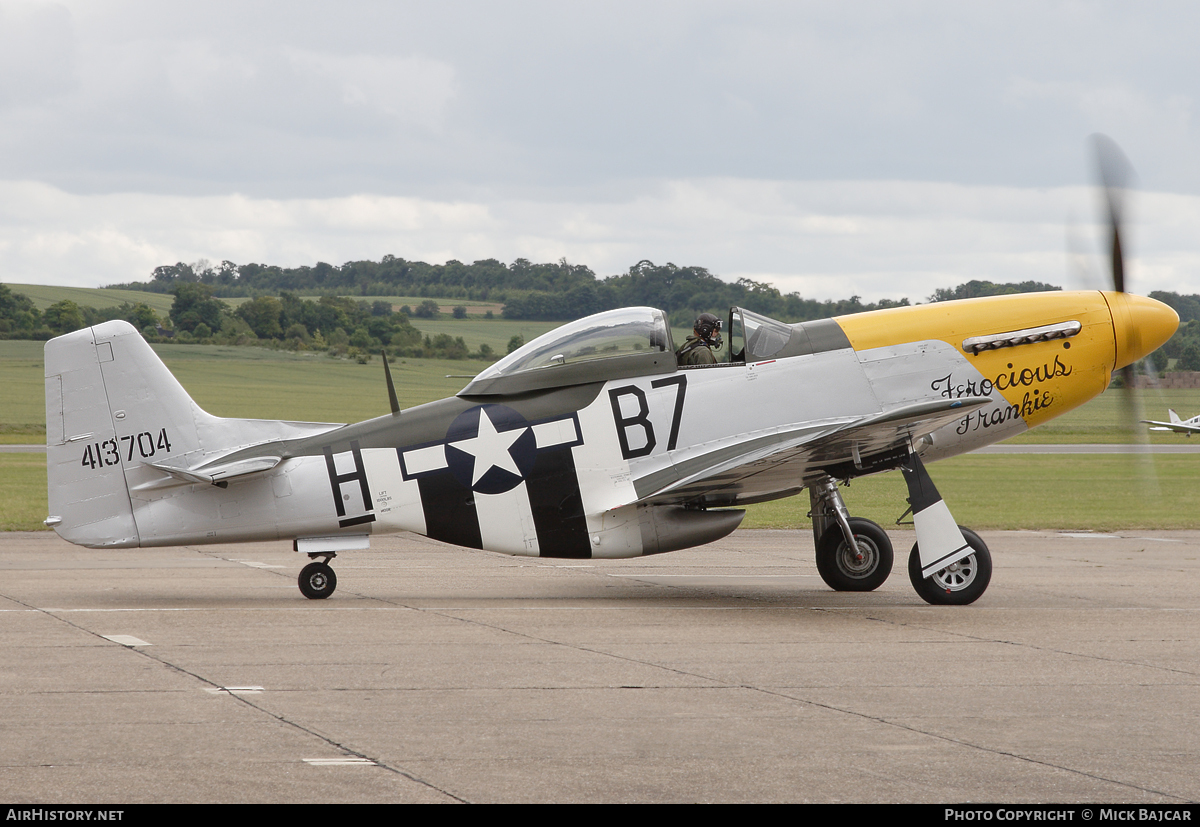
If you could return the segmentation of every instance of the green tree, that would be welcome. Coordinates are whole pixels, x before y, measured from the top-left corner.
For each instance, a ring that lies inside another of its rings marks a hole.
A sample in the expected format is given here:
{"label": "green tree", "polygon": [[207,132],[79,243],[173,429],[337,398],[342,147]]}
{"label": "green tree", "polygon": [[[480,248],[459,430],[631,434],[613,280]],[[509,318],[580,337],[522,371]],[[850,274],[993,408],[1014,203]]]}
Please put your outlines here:
{"label": "green tree", "polygon": [[1000,295],[1036,292],[1061,291],[1061,287],[1034,281],[1029,281],[1018,283],[1004,283],[998,284],[983,280],[973,280],[949,289],[939,288],[928,298],[928,302],[933,302]]}
{"label": "green tree", "polygon": [[1177,366],[1179,370],[1186,371],[1200,371],[1200,347],[1194,342],[1190,342],[1184,347]]}
{"label": "green tree", "polygon": [[283,305],[278,299],[268,296],[260,296],[252,301],[243,303],[236,311],[236,315],[245,321],[259,338],[279,338],[283,332],[281,324]]}
{"label": "green tree", "polygon": [[6,285],[0,283],[0,332],[27,335],[41,322],[41,315],[32,301],[24,294],[12,292]]}
{"label": "green tree", "polygon": [[176,295],[169,315],[176,329],[191,332],[201,323],[206,323],[211,330],[220,330],[224,305],[219,299],[213,298],[213,291],[210,286],[191,282],[176,282],[172,292]]}
{"label": "green tree", "polygon": [[1164,348],[1159,348],[1147,358],[1154,371],[1159,374],[1167,370],[1169,359]]}
{"label": "green tree", "polygon": [[43,316],[44,323],[53,331],[59,335],[81,329],[85,326],[83,315],[77,304],[69,300],[62,300],[48,307]]}
{"label": "green tree", "polygon": [[420,318],[435,319],[439,317],[439,303],[431,299],[427,299],[420,304],[414,311],[414,315]]}
{"label": "green tree", "polygon": [[128,310],[124,318],[140,330],[151,327],[159,320],[154,310],[144,303],[138,303]]}

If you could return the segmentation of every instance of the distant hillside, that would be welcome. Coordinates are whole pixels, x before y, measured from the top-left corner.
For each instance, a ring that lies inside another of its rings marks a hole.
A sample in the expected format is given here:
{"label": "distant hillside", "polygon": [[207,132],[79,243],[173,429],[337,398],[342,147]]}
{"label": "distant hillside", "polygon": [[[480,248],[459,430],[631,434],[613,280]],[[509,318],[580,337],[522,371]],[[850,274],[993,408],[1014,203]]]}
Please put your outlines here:
{"label": "distant hillside", "polygon": [[134,289],[100,288],[84,288],[10,283],[6,285],[14,292],[27,296],[38,310],[43,311],[55,303],[66,300],[72,301],[81,307],[91,307],[99,309],[103,307],[118,306],[123,303],[135,304],[144,303],[163,316],[168,313],[174,298],[170,293],[156,294]]}
{"label": "distant hillside", "polygon": [[[114,318],[128,319],[152,341],[252,344],[322,351],[364,360],[383,347],[396,356],[494,359],[554,323],[618,306],[647,305],[668,309],[672,326],[687,330],[698,312],[710,311],[724,315],[730,305],[739,305],[789,322],[850,314],[884,307],[908,305],[908,300],[864,303],[856,296],[837,301],[814,301],[745,279],[729,285],[701,268],[658,265],[643,260],[622,275],[597,280],[588,269],[566,265],[538,265],[570,286],[565,291],[519,290],[489,292],[490,301],[442,296],[417,300],[418,291],[393,289],[390,297],[300,296],[286,290],[249,298],[218,299],[219,287],[204,282],[216,272],[184,266],[150,284],[133,284],[97,289],[0,284],[0,339],[42,339]],[[1180,330],[1151,359],[1157,369],[1200,370],[1200,295],[1155,292],[1150,295],[1176,309],[1181,319]],[[953,288],[937,289],[927,302],[1061,289],[1044,283],[999,284],[973,280]],[[523,269],[520,260],[512,268],[490,261],[468,266],[453,262],[440,266],[445,290],[463,292],[481,287],[450,283],[450,273],[464,274],[477,267],[493,273],[495,284],[505,283],[498,272]],[[468,315],[489,329],[481,332],[461,326]],[[509,324],[525,323],[534,327],[512,328],[490,317],[501,314]],[[258,283],[266,284],[265,272],[288,273],[278,268],[263,268]],[[502,313],[496,314],[501,296],[505,296]],[[433,281],[421,288],[431,293]]]}
{"label": "distant hillside", "polygon": [[[111,286],[116,289],[168,294],[180,284],[200,284],[209,287],[216,298],[274,296],[283,294],[362,296],[397,295],[503,303],[505,318],[564,321],[620,306],[649,305],[665,309],[675,324],[689,324],[699,312],[723,312],[733,304],[791,322],[909,304],[908,299],[864,303],[858,295],[836,301],[814,301],[794,292],[785,294],[770,284],[743,279],[728,283],[702,267],[640,261],[622,274],[599,279],[590,268],[565,262],[536,264],[519,258],[509,266],[492,258],[467,264],[455,260],[436,265],[386,256],[378,262],[366,261],[349,262],[339,267],[322,262],[310,267],[285,268],[273,265],[196,262],[156,267],[150,281]],[[994,285],[988,282],[971,282],[944,293],[967,292],[971,295],[1059,288],[1030,282],[1024,285]]]}
{"label": "distant hillside", "polygon": [[[665,309],[673,326],[687,330],[700,312],[725,313],[734,304],[790,323],[910,304],[908,299],[865,302],[858,296],[832,301],[807,300],[795,292],[785,294],[770,284],[742,278],[728,283],[702,267],[640,261],[623,274],[598,279],[590,268],[565,262],[536,264],[520,258],[508,266],[492,258],[468,264],[456,261],[435,265],[385,256],[381,261],[350,262],[339,267],[320,262],[311,267],[285,268],[269,265],[200,262],[156,267],[150,282],[133,282],[97,290],[24,285],[0,295],[0,337],[41,339],[114,318],[128,319],[149,338],[238,342],[291,342],[293,346],[355,348],[361,352],[387,345],[414,356],[417,351],[468,356],[464,345],[444,337],[419,339],[408,318],[436,320],[452,302],[456,319],[469,315],[468,302],[476,315],[499,315],[510,321],[560,322],[623,306],[646,305]],[[973,280],[953,288],[936,290],[930,301],[1060,288],[1043,283],[999,284]],[[379,296],[415,297],[403,305]],[[486,359],[496,354],[494,348],[476,355]]]}
{"label": "distant hillside", "polygon": [[[356,261],[337,266],[324,263],[293,268],[255,263],[240,265],[225,260],[217,266],[207,261],[160,266],[154,270],[150,281],[111,286],[118,289],[166,294],[182,283],[207,285],[218,298],[273,296],[286,292],[308,295],[374,296],[399,295],[504,303],[504,318],[565,321],[620,306],[647,305],[664,309],[675,324],[689,324],[701,311],[722,313],[734,304],[787,321],[794,322],[909,304],[908,299],[864,303],[858,295],[835,301],[814,301],[794,292],[785,295],[771,284],[742,279],[729,283],[701,267],[639,261],[624,273],[599,279],[588,266],[570,264],[564,259],[554,263],[534,263],[521,258],[508,265],[492,258],[467,264],[454,260],[439,265],[387,256],[378,261]],[[1061,289],[1044,283],[999,284],[973,280],[954,288],[936,291],[927,301]]]}

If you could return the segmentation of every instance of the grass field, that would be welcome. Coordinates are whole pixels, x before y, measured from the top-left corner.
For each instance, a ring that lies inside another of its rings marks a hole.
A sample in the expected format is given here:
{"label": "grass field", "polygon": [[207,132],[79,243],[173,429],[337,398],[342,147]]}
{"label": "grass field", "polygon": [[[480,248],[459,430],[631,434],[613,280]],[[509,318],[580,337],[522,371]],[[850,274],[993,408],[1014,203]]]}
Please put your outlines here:
{"label": "grass field", "polygon": [[[123,301],[132,304],[144,303],[155,309],[161,316],[165,316],[174,299],[174,294],[104,288],[89,288],[10,283],[6,285],[15,292],[28,296],[40,311],[59,301],[66,300],[74,301],[77,305],[97,308],[120,305]],[[503,302],[495,302],[433,297],[442,313],[451,314],[455,306],[464,305],[469,316],[483,316],[490,311],[498,318],[503,307]],[[386,301],[398,308],[405,305],[415,308],[431,297],[395,296],[363,296],[351,295],[351,300],[371,302]],[[220,299],[234,308],[253,299],[246,297]],[[320,296],[303,295],[299,298],[316,301]]]}
{"label": "grass field", "polygon": [[[971,455],[949,459],[930,466],[930,474],[960,523],[977,529],[1069,529],[1107,531],[1121,529],[1200,529],[1200,515],[1194,507],[1194,492],[1200,483],[1200,458],[1188,455]],[[891,472],[855,480],[841,491],[851,513],[892,528],[906,507],[907,490],[900,472]],[[750,507],[743,526],[757,528],[808,528],[809,499],[806,495]]]}
{"label": "grass field", "polygon": [[[1184,419],[1200,413],[1200,390],[1189,389],[1183,390],[1142,389],[1127,395],[1121,390],[1111,389],[1084,405],[1009,441],[1016,444],[1129,443],[1145,440],[1154,443],[1168,444],[1177,443],[1188,438],[1175,434],[1149,431],[1147,427],[1136,422],[1141,419],[1168,420],[1168,408],[1174,408]],[[1133,417],[1128,411],[1133,401]]]}
{"label": "grass field", "polygon": [[44,311],[49,306],[59,301],[70,300],[78,305],[97,308],[119,306],[123,301],[132,304],[144,303],[151,307],[161,317],[166,317],[174,299],[174,295],[138,291],[101,288],[83,288],[42,285],[5,283],[12,291],[28,296],[37,308]]}
{"label": "grass field", "polygon": [[477,351],[480,344],[487,343],[495,353],[502,356],[507,353],[508,343],[512,336],[519,335],[527,342],[540,335],[559,326],[559,322],[518,321],[498,319],[491,320],[475,319],[460,320],[448,319],[431,320],[413,319],[412,324],[423,333],[433,336],[444,333],[454,337],[462,336],[471,352]]}
{"label": "grass field", "polygon": [[[332,359],[322,353],[298,353],[263,348],[156,344],[154,349],[198,403],[215,416],[353,422],[388,412],[388,403],[382,363],[377,356],[364,366],[345,359]],[[0,343],[0,444],[44,441],[44,368],[41,342],[5,340]],[[446,376],[478,373],[487,363],[473,360],[400,360],[391,365],[401,405],[408,407],[455,394],[470,380]]]}
{"label": "grass field", "polygon": [[[174,300],[173,294],[103,288],[86,288],[45,285],[5,283],[12,291],[28,296],[40,311],[59,301],[70,300],[81,306],[99,308],[120,305],[123,301],[132,304],[144,303],[153,308],[162,317],[166,316]],[[454,307],[461,305],[466,307],[468,315],[482,317],[490,311],[498,318],[503,307],[503,302],[474,301],[467,299],[435,298],[440,312],[450,315]],[[348,296],[355,301],[387,301],[397,308],[406,305],[415,308],[430,297],[394,296],[355,296]],[[246,297],[220,299],[234,308],[253,299]],[[303,295],[299,298],[315,301],[321,297]]]}
{"label": "grass field", "polygon": [[[1200,528],[1200,515],[1191,506],[1200,473],[1200,460],[1187,456],[1161,455],[1150,457],[1055,455],[996,456],[968,455],[936,464],[932,474],[960,522],[978,528],[1094,528]],[[384,414],[388,409],[382,365],[377,357],[366,366],[321,355],[253,348],[161,345],[155,349],[200,405],[218,416],[352,422]],[[43,343],[0,340],[0,443],[44,442]],[[8,530],[38,530],[46,513],[44,454],[6,454],[0,456],[0,526]],[[1120,392],[1110,392],[1013,442],[1127,442],[1131,435],[1115,427],[1124,403]],[[402,406],[408,407],[455,394],[468,380],[445,375],[477,372],[484,364],[476,361],[402,360],[392,368]],[[904,509],[906,492],[901,476],[895,472],[855,481],[844,493],[852,511],[889,527]],[[807,527],[808,499],[803,496],[750,507],[746,527]],[[1146,416],[1165,419],[1167,406],[1185,416],[1200,412],[1200,391],[1137,391]],[[517,322],[445,321],[446,326],[496,326],[502,338],[512,334],[502,327]],[[1187,438],[1171,434],[1153,434],[1154,442],[1181,443]]]}
{"label": "grass field", "polygon": [[47,530],[42,521],[47,517],[47,481],[46,456],[41,453],[22,454],[0,454],[0,531],[24,531]]}
{"label": "grass field", "polygon": [[[528,341],[558,326],[562,322],[514,321],[501,318],[502,303],[436,298],[444,318],[433,320],[413,318],[413,324],[424,334],[435,336],[442,333],[463,338],[469,350],[475,352],[485,342],[496,354],[505,355],[510,338],[518,334]],[[173,295],[121,290],[63,287],[39,285],[8,284],[13,291],[27,295],[41,311],[60,300],[70,300],[81,306],[100,308],[119,305],[123,302],[148,304],[163,320],[167,317],[174,299]],[[389,296],[351,296],[354,301],[387,301],[397,308],[406,305],[414,308],[427,299],[423,297]],[[466,319],[452,319],[451,312],[456,305],[466,306],[468,314]],[[247,298],[221,299],[234,308],[251,299]],[[483,318],[487,311],[493,312],[494,319]],[[301,296],[315,301],[317,296]],[[39,354],[42,343],[37,343]],[[480,369],[477,362],[473,370]]]}
{"label": "grass field", "polygon": [[45,418],[43,343],[34,341],[0,340],[0,443],[17,443],[44,442]]}

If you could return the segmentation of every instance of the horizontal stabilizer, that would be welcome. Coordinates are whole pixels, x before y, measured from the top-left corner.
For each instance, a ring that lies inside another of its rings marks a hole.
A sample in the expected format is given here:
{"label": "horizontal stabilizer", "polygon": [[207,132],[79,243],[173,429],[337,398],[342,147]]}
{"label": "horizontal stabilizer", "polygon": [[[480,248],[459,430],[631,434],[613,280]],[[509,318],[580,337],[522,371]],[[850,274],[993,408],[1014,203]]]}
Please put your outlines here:
{"label": "horizontal stabilizer", "polygon": [[214,463],[194,468],[186,468],[167,461],[145,463],[149,466],[165,472],[179,480],[190,483],[215,483],[234,478],[269,470],[279,464],[281,456],[264,456],[227,463]]}

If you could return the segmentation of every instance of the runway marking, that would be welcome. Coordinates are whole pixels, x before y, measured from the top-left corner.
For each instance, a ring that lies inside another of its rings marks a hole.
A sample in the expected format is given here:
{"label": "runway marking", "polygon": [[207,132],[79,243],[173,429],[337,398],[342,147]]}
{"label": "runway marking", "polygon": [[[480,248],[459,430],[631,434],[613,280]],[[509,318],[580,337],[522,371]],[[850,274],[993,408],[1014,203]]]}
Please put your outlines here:
{"label": "runway marking", "polygon": [[247,695],[254,694],[261,694],[265,689],[261,686],[247,686],[243,687],[208,687],[204,688],[205,692],[212,694]]}
{"label": "runway marking", "polygon": [[145,646],[153,645],[130,635],[100,635],[104,638],[111,641],[128,647]]}
{"label": "runway marking", "polygon": [[1122,539],[1121,535],[1113,534],[1086,532],[1059,532],[1058,536],[1080,539]]}
{"label": "runway marking", "polygon": [[249,567],[263,569],[279,569],[286,568],[286,566],[274,564],[269,564],[260,562],[252,561],[232,560],[232,562],[236,562]]}
{"label": "runway marking", "polygon": [[303,762],[313,766],[378,766],[377,763],[369,759],[359,757],[347,756],[346,757],[328,758],[303,758]]}

